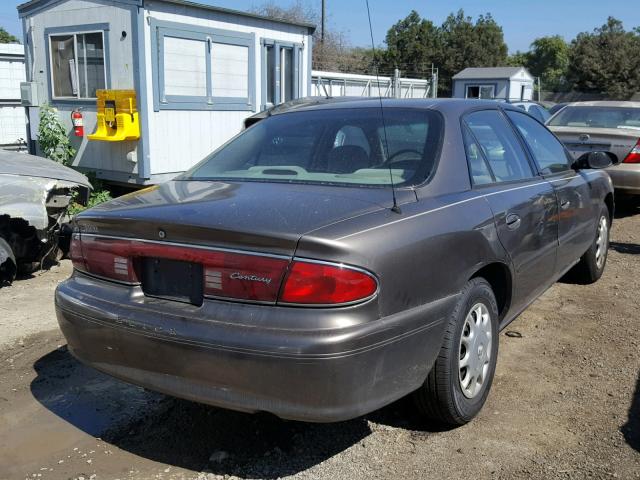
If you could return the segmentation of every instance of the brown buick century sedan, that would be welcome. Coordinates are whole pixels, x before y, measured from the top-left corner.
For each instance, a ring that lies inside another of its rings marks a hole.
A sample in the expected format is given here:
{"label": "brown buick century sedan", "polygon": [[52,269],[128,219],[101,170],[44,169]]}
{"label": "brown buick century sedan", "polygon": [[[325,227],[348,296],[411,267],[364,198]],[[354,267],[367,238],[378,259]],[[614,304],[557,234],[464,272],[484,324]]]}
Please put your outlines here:
{"label": "brown buick century sedan", "polygon": [[246,412],[266,411],[288,419],[324,422],[355,418],[411,393],[418,413],[449,425],[465,424],[479,412],[489,393],[497,361],[499,332],[568,270],[581,282],[595,282],[604,271],[614,205],[610,177],[599,169],[611,165],[611,154],[592,151],[575,160],[542,124],[518,108],[494,102],[451,100],[304,102],[266,116],[174,181],[130,194],[84,212],[76,218],[71,250],[75,273],[58,287],[55,298],[59,322],[72,354],[90,366],[124,380],[175,396]]}

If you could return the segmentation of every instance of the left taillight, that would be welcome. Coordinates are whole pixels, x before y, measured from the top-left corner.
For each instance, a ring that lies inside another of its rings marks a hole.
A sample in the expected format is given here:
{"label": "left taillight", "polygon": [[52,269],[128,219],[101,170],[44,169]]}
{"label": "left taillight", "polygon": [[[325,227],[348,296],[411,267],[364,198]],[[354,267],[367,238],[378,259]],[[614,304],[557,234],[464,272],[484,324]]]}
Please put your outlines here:
{"label": "left taillight", "polygon": [[82,236],[82,234],[74,233],[71,240],[70,255],[74,268],[97,276],[133,284],[139,283],[138,276],[133,264],[133,259],[130,255],[131,241],[127,240],[102,237]]}

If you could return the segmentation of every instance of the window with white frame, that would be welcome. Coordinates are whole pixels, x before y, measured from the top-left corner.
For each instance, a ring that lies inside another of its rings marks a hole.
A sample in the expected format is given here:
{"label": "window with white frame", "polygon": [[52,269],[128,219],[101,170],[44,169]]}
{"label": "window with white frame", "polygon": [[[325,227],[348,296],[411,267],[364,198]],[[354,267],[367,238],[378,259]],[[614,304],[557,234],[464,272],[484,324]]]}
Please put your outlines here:
{"label": "window with white frame", "polygon": [[96,98],[96,90],[106,88],[106,72],[104,32],[99,30],[94,32],[88,32],[64,34],[49,34],[49,43],[52,97],[56,99],[74,98],[79,99],[91,99]]}
{"label": "window with white frame", "polygon": [[288,101],[297,98],[301,97],[300,84],[300,69],[302,50],[302,45],[282,43],[270,40],[263,40],[263,59],[262,63],[263,75],[263,108],[268,108],[274,105]]}
{"label": "window with white frame", "polygon": [[152,25],[157,34],[157,42],[153,56],[154,62],[155,90],[154,105],[155,109],[232,110],[253,110],[254,101],[253,68],[254,36],[249,34],[197,27],[166,22],[154,21]]}

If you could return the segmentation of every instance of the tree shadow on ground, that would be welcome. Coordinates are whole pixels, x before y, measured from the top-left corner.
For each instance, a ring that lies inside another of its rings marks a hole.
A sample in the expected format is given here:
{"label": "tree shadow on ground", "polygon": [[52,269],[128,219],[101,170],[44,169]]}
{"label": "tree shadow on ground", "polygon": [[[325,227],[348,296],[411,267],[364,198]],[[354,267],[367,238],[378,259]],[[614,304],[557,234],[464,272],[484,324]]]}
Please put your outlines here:
{"label": "tree shadow on ground", "polygon": [[635,450],[640,453],[640,372],[636,381],[636,385],[628,415],[627,423],[621,428],[621,430],[627,443]]}
{"label": "tree shadow on ground", "polygon": [[329,424],[314,424],[281,420],[269,414],[244,414],[178,399],[147,391],[120,381],[83,365],[72,357],[64,346],[38,359],[33,366],[38,376],[32,381],[31,390],[35,398],[50,411],[79,429],[133,454],[155,461],[199,472],[201,471],[250,479],[285,477],[310,468],[355,445],[372,433],[371,424],[380,424],[416,430],[425,435],[437,429],[425,424],[415,424],[406,410],[406,400],[400,401],[367,416],[344,422]]}

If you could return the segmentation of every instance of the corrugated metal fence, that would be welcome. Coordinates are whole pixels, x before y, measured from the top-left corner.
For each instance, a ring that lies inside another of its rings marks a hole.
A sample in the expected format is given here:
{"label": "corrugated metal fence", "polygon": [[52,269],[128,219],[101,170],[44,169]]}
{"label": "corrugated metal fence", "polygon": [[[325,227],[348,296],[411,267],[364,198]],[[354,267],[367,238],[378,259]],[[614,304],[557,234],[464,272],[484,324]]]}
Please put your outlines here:
{"label": "corrugated metal fence", "polygon": [[437,94],[437,70],[434,70],[431,79],[416,79],[400,77],[400,72],[396,70],[395,75],[390,77],[331,72],[312,70],[311,96],[330,96],[334,97],[341,96],[383,97],[398,98],[435,98]]}
{"label": "corrugated metal fence", "polygon": [[25,110],[20,101],[20,82],[25,81],[24,46],[17,44],[0,44],[0,148],[19,150],[26,148],[26,128],[27,122]]}

